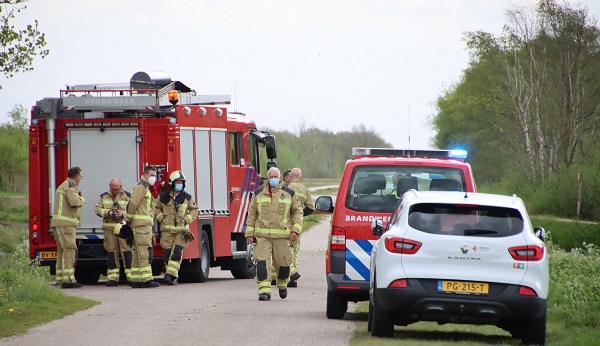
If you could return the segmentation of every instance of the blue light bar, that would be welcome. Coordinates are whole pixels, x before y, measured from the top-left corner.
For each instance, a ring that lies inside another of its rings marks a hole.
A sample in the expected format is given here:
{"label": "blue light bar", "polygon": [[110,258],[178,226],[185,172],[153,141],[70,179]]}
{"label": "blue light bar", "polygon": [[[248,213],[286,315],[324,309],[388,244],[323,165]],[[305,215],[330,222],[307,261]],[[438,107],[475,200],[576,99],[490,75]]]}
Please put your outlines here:
{"label": "blue light bar", "polygon": [[458,159],[466,159],[467,157],[467,151],[465,150],[459,149],[455,149],[450,151],[450,157]]}

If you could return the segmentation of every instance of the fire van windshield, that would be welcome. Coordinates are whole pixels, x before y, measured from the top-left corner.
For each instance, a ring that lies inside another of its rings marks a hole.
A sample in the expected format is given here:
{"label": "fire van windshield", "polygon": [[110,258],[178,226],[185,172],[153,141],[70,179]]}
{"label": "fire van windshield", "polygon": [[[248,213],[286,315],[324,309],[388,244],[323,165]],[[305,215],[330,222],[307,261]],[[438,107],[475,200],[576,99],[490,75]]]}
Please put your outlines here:
{"label": "fire van windshield", "polygon": [[351,184],[346,197],[346,207],[351,210],[363,212],[392,212],[402,194],[411,189],[422,191],[466,191],[465,177],[462,171],[454,168],[399,166],[363,166],[355,168],[352,177]]}

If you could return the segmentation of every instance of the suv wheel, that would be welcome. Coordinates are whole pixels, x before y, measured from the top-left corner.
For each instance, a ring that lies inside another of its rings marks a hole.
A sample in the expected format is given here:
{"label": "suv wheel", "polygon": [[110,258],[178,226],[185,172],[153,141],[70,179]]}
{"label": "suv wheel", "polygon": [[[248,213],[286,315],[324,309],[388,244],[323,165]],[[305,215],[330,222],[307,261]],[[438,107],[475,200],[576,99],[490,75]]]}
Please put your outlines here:
{"label": "suv wheel", "polygon": [[528,345],[528,344],[543,345],[545,344],[546,332],[546,312],[543,317],[539,319],[536,319],[524,322],[521,337],[522,343]]}
{"label": "suv wheel", "polygon": [[371,332],[372,330],[373,312],[373,306],[370,300],[369,301],[368,319],[368,323],[367,328],[368,332]]}
{"label": "suv wheel", "polygon": [[348,301],[343,297],[339,295],[332,292],[328,291],[327,295],[327,299],[326,314],[329,319],[343,319],[348,307]]}
{"label": "suv wheel", "polygon": [[387,337],[393,337],[394,333],[394,322],[393,315],[389,313],[382,310],[379,306],[377,302],[377,295],[376,293],[377,289],[375,286],[372,294],[373,300],[372,318],[371,325],[371,332],[372,336]]}

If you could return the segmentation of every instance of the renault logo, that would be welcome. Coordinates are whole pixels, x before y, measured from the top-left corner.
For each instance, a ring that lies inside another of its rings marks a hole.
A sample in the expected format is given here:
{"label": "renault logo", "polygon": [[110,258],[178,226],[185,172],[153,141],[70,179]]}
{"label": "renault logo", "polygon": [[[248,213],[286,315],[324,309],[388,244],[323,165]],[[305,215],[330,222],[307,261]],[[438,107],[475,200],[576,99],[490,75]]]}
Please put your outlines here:
{"label": "renault logo", "polygon": [[467,254],[469,250],[469,247],[467,243],[464,243],[461,248],[461,250],[463,254]]}

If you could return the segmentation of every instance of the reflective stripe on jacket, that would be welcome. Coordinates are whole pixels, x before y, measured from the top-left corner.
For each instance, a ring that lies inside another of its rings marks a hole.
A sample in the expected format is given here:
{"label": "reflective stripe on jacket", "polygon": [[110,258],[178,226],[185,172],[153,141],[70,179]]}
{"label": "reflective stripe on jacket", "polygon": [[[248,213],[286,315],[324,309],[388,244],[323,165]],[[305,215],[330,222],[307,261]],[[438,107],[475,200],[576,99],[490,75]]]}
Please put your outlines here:
{"label": "reflective stripe on jacket", "polygon": [[71,226],[80,227],[80,217],[81,209],[85,204],[85,199],[79,195],[76,182],[68,178],[57,188],[54,203],[54,209],[51,221],[51,227]]}
{"label": "reflective stripe on jacket", "polygon": [[296,180],[289,183],[288,186],[291,189],[295,191],[300,204],[303,209],[304,214],[302,215],[306,216],[310,215],[314,212],[315,208],[313,200],[311,195],[308,189],[303,184]]}
{"label": "reflective stripe on jacket", "polygon": [[[189,224],[193,222],[198,216],[199,210],[192,196],[184,191],[180,192],[174,199],[171,190],[167,190],[160,194],[160,196],[156,203],[155,211],[157,220],[161,223],[160,226],[161,231],[170,231],[175,232],[189,230]],[[185,225],[181,225],[181,218],[185,219]],[[177,203],[178,208],[175,207]]]}
{"label": "reflective stripe on jacket", "polygon": [[303,211],[293,190],[285,186],[284,188],[281,183],[270,190],[267,186],[257,189],[253,195],[248,212],[246,233],[246,237],[250,236],[272,238],[289,238],[292,231],[299,234],[302,232],[303,220]]}
{"label": "reflective stripe on jacket", "polygon": [[127,205],[131,198],[131,194],[122,190],[114,197],[114,200],[110,191],[102,193],[95,207],[95,212],[97,216],[103,217],[103,229],[112,230],[118,221],[117,220],[113,220],[112,216],[108,215],[109,211],[115,207],[115,202],[118,203],[118,209],[122,211],[125,219],[128,216],[126,211]]}
{"label": "reflective stripe on jacket", "polygon": [[147,225],[154,225],[154,212],[155,202],[149,190],[147,180],[142,175],[142,178],[134,188],[131,195],[131,199],[127,207],[127,213],[128,217],[131,221],[130,225],[133,227]]}

